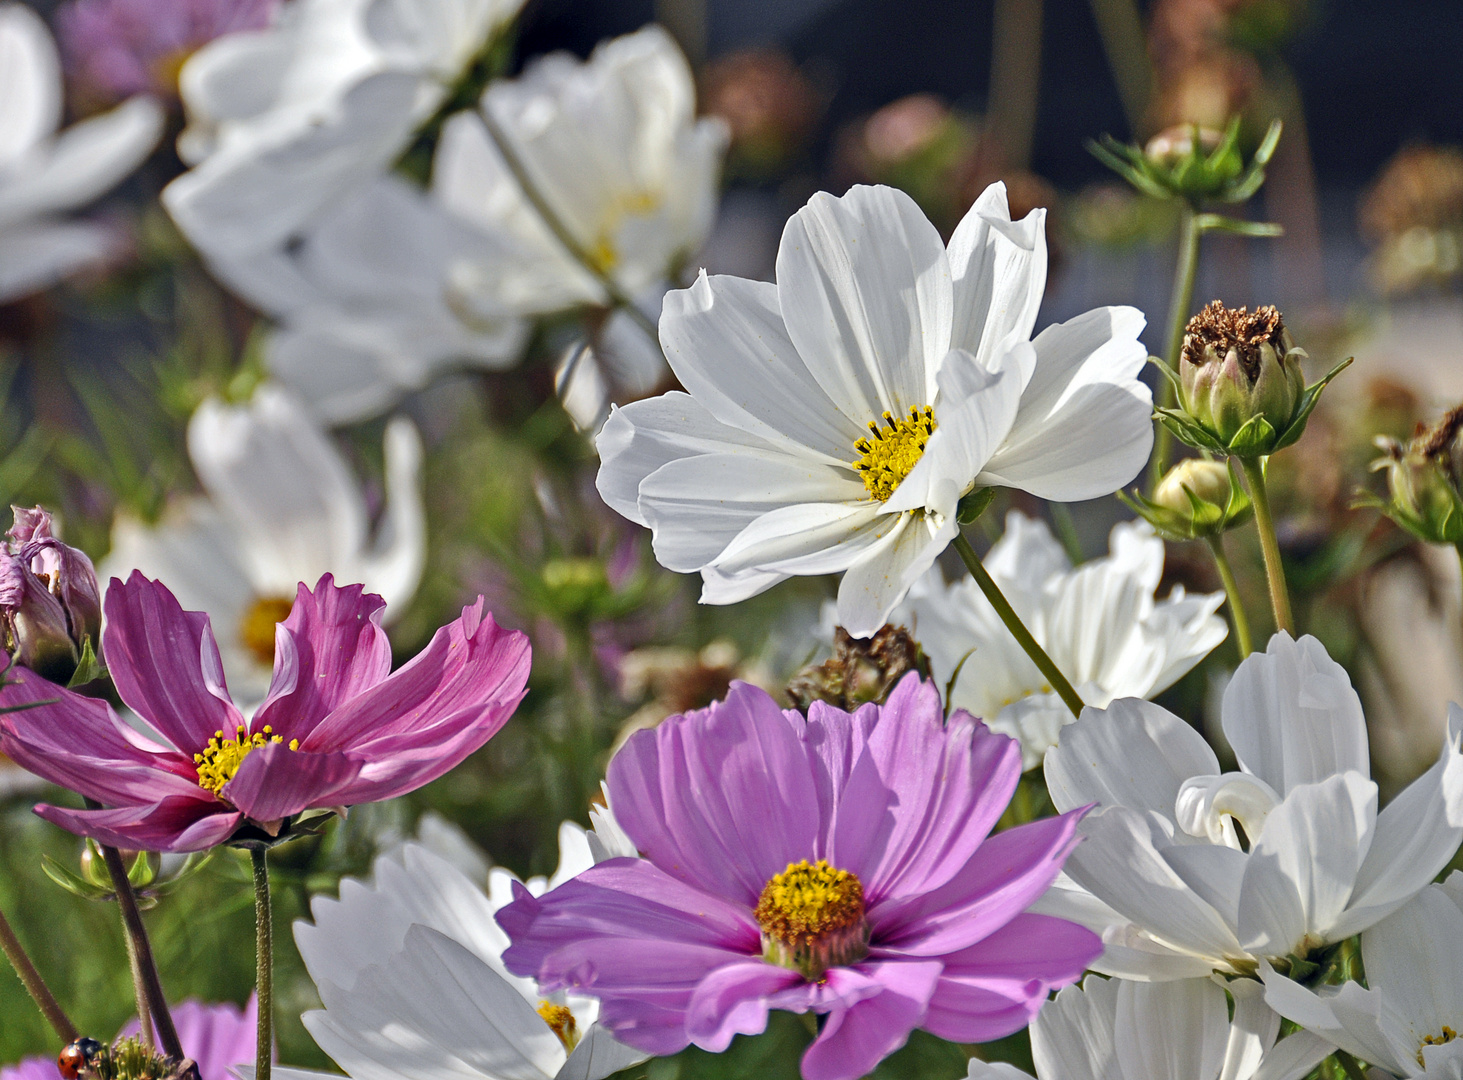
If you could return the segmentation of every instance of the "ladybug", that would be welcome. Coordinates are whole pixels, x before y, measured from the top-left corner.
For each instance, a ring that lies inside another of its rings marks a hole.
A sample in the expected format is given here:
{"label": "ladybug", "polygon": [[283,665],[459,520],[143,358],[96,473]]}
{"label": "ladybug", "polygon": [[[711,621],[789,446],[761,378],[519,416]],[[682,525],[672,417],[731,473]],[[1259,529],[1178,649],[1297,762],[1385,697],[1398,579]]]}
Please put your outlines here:
{"label": "ladybug", "polygon": [[67,1045],[59,1054],[57,1060],[58,1069],[64,1080],[83,1080],[97,1075],[97,1065],[105,1051],[104,1045],[95,1039],[83,1037],[75,1040]]}

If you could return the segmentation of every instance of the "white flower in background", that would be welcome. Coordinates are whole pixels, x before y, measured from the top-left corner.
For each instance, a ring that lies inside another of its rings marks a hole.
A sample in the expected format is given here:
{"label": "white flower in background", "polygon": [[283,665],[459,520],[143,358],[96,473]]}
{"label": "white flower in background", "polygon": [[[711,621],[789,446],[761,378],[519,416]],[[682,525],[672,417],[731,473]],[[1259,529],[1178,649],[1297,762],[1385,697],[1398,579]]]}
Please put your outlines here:
{"label": "white flower in background", "polygon": [[163,110],[151,98],[137,97],[104,114],[80,122],[58,133],[63,107],[62,76],[56,46],[44,22],[27,6],[16,3],[0,3],[0,303],[43,289],[84,266],[105,257],[113,245],[108,229],[92,223],[59,220],[55,215],[89,204],[131,173],[156,145],[163,128]]}
{"label": "white flower in background", "polygon": [[[509,975],[500,958],[510,941],[493,919],[498,909],[511,900],[515,877],[500,868],[493,869],[491,898],[457,869],[419,845],[407,844],[398,862],[386,856],[376,861],[374,882],[342,881],[339,901],[317,896],[311,904],[315,923],[296,922],[295,939],[325,1008],[304,1014],[301,1020],[323,1050],[355,1080],[401,1077],[417,1080],[447,1076],[499,1080],[597,1080],[646,1059],[646,1055],[617,1043],[597,1022],[598,1001],[579,995],[541,995],[534,980]],[[586,830],[566,821],[560,828],[560,863],[552,879],[532,878],[525,886],[536,896],[589,868],[595,862]],[[608,855],[634,855],[633,848]]]}
{"label": "white flower in background", "polygon": [[946,246],[909,196],[887,187],[855,187],[840,199],[820,192],[786,224],[777,259],[777,284],[703,275],[692,288],[667,295],[660,337],[671,366],[686,391],[632,404],[613,413],[596,441],[602,460],[597,486],[610,507],[653,530],[656,556],[669,569],[703,574],[703,602],[732,603],[756,594],[788,576],[842,572],[837,620],[853,636],[871,635],[955,535],[957,501],[975,486],[1002,484],[1061,501],[1095,498],[1131,480],[1147,459],[1152,439],[1150,390],[1138,379],[1147,351],[1138,340],[1144,316],[1132,308],[1098,308],[1029,339],[1045,284],[1044,210],[1011,223],[1002,184],[986,189]]}
{"label": "white flower in background", "polygon": [[328,571],[342,584],[360,583],[387,601],[386,619],[401,615],[419,582],[425,559],[425,519],[419,485],[421,446],[415,428],[403,418],[390,422],[385,437],[386,489],[381,524],[372,538],[366,499],[342,457],[305,408],[281,388],[266,384],[243,406],[207,401],[195,412],[188,429],[189,454],[206,495],[177,502],[156,528],[122,517],[114,524],[111,551],[100,568],[101,578],[126,577],[134,568],[163,581],[187,610],[203,610],[210,616],[231,690],[238,700],[261,701],[270,681],[275,623],[287,615],[301,580],[311,586]]}
{"label": "white flower in background", "polygon": [[438,374],[453,367],[502,368],[517,362],[527,338],[528,326],[516,317],[453,309],[446,278],[455,258],[491,258],[492,241],[452,218],[429,197],[402,178],[382,175],[318,218],[299,242],[238,260],[214,262],[215,272],[234,292],[279,322],[267,345],[266,359],[272,375],[290,387],[328,424],[350,423],[381,413],[407,393],[423,388]]}
{"label": "white flower in background", "polygon": [[[1215,613],[1225,599],[1223,593],[1187,596],[1180,585],[1162,602],[1154,600],[1164,566],[1164,545],[1145,522],[1122,522],[1111,531],[1109,557],[1091,560],[1074,569],[1045,524],[1014,512],[1007,516],[1006,532],[982,561],[1022,620],[1088,705],[1103,707],[1119,697],[1151,697],[1172,685],[1226,638],[1227,626]],[[950,585],[936,566],[915,585],[892,619],[911,626],[931,660],[935,681],[944,686],[959,669],[949,704],[983,718],[991,729],[1020,740],[1025,768],[1036,767],[1073,717],[968,575]]]}
{"label": "white flower in background", "polygon": [[1117,700],[1107,710],[1087,708],[1046,757],[1045,774],[1053,802],[1060,811],[1096,803],[1078,830],[1084,838],[1065,864],[1066,876],[1035,908],[1074,919],[1102,934],[1107,949],[1093,969],[1130,978],[1165,980],[1219,971],[1254,974],[1263,958],[1279,965],[1365,930],[1412,899],[1452,858],[1463,838],[1463,710],[1451,710],[1448,737],[1434,766],[1378,813],[1376,784],[1369,778],[1368,746],[1361,706],[1345,672],[1311,636],[1295,641],[1282,632],[1239,666],[1224,693],[1221,724],[1242,770],[1221,775],[1215,754],[1195,729],[1156,705],[1136,699]]}
{"label": "white flower in background", "polygon": [[[1299,1032],[1277,1041],[1281,1018],[1264,1004],[1262,984],[1248,979],[1226,984],[1234,1002],[1232,1019],[1224,987],[1207,978],[1160,985],[1087,977],[1081,986],[1067,986],[1048,1002],[1031,1025],[1032,1053],[1038,1080],[1300,1080],[1332,1052],[1332,1046],[1309,1032]],[[1026,1074],[1012,1065],[970,1061],[969,1080],[1028,1080]]]}
{"label": "white flower in background", "polygon": [[681,262],[700,248],[713,223],[727,132],[720,120],[695,118],[695,87],[690,67],[670,36],[656,25],[599,45],[586,63],[560,52],[535,60],[519,78],[491,83],[481,101],[482,115],[466,111],[448,119],[433,164],[433,192],[448,209],[499,241],[502,251],[493,258],[459,260],[453,280],[467,302],[529,315],[610,302],[603,286],[557,237],[514,176],[483,120],[485,115],[503,137],[539,195],[584,254],[628,297],[640,301],[662,288]]}
{"label": "white flower in background", "polygon": [[271,29],[224,35],[198,50],[181,69],[180,88],[189,119],[178,150],[193,167],[163,192],[165,206],[192,243],[213,260],[241,259],[282,245],[314,217],[389,169],[476,55],[516,15],[524,0],[296,0],[284,6]]}
{"label": "white flower in background", "polygon": [[1442,885],[1429,885],[1409,903],[1361,935],[1361,951],[1368,987],[1350,981],[1314,992],[1268,970],[1262,969],[1269,1002],[1292,1020],[1361,1059],[1399,1077],[1430,1077],[1456,1080],[1463,1075],[1463,874],[1455,870]]}

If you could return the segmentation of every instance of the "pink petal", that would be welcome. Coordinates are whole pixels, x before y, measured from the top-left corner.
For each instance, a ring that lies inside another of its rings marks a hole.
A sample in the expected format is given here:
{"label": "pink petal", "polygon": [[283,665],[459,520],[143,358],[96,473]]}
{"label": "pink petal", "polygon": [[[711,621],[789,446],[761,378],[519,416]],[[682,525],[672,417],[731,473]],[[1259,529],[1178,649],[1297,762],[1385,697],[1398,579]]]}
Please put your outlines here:
{"label": "pink petal", "polygon": [[364,586],[335,587],[331,574],[324,575],[313,593],[301,582],[290,615],[277,627],[274,674],[268,695],[255,716],[252,730],[268,724],[288,742],[292,738],[304,739],[325,716],[386,678],[391,668],[391,645],[380,623],[386,604],[378,595],[364,593]]}
{"label": "pink petal", "polygon": [[219,653],[206,613],[185,611],[165,586],[134,571],[125,584],[114,577],[106,593],[103,641],[108,668],[121,699],[188,755],[202,750],[218,730],[232,735],[244,718],[229,698]]}
{"label": "pink petal", "polygon": [[[200,1080],[232,1080],[231,1068],[238,1065],[252,1065],[256,1062],[258,1005],[256,996],[252,995],[243,1009],[231,1003],[205,1004],[190,1000],[172,1006],[171,1013],[184,1054],[193,1059],[198,1065]],[[135,1018],[123,1028],[119,1036],[139,1034],[140,1026]]]}
{"label": "pink petal", "polygon": [[106,810],[73,810],[46,804],[37,805],[35,812],[44,819],[79,835],[88,836],[103,844],[125,849],[180,853],[205,850],[226,841],[240,825],[243,815],[228,811],[220,802],[170,797],[149,806],[132,806]]}
{"label": "pink petal", "polygon": [[343,805],[340,793],[360,773],[362,761],[352,755],[337,753],[313,753],[291,750],[283,743],[263,746],[248,753],[233,777],[222,789],[222,795],[252,821],[263,823],[276,821],[308,809]]}
{"label": "pink petal", "polygon": [[[904,1045],[913,1029],[919,1026],[941,970],[938,961],[909,962],[863,963],[852,970],[879,983],[882,991],[847,1008],[832,1010],[821,1033],[802,1057],[801,1072],[804,1080],[855,1080],[871,1072],[880,1061]],[[827,974],[831,977],[840,973],[837,969]]]}
{"label": "pink petal", "polygon": [[693,993],[687,1009],[685,1025],[687,1035],[697,1046],[714,1053],[725,1052],[735,1034],[756,1035],[765,1030],[769,1011],[769,997],[806,982],[799,973],[755,958],[719,968],[704,978]]}

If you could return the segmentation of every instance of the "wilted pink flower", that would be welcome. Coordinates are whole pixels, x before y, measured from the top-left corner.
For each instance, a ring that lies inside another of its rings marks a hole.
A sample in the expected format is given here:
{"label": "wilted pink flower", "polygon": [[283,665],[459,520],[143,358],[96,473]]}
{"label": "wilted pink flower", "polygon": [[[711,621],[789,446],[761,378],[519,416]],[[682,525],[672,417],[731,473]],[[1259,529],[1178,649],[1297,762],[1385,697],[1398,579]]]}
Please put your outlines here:
{"label": "wilted pink flower", "polygon": [[90,640],[95,650],[101,623],[101,609],[95,572],[90,559],[82,552],[64,544],[54,536],[51,515],[40,507],[29,509],[13,507],[14,525],[7,535],[9,542],[0,546],[0,630],[5,640],[1,642],[16,662],[48,678],[66,683],[77,667],[84,641]]}
{"label": "wilted pink flower", "polygon": [[1074,981],[1103,948],[1096,936],[1072,923],[1024,910],[1049,888],[1072,847],[1080,811],[989,835],[1020,779],[1020,746],[959,711],[945,724],[938,692],[911,672],[882,707],[870,703],[851,714],[814,701],[806,719],[747,683],[734,684],[725,702],[633,735],[608,768],[608,795],[618,821],[644,858],[608,859],[538,899],[521,887],[497,919],[513,942],[502,958],[511,973],[537,978],[542,993],[575,990],[601,999],[600,1022],[625,1044],[661,1056],[694,1044],[716,1053],[737,1035],[763,1032],[771,1008],[827,1016],[800,1066],[805,1080],[849,1080],[867,1074],[918,1027],[957,1043],[993,1040],[1025,1027],[1052,990]]}
{"label": "wilted pink flower", "polygon": [[32,509],[13,506],[14,523],[9,533],[13,550],[25,566],[45,582],[50,592],[59,599],[66,613],[70,635],[79,649],[84,639],[90,639],[96,648],[101,627],[101,597],[95,569],[89,557],[78,549],[65,544],[55,536],[52,514],[39,506]]}
{"label": "wilted pink flower", "polygon": [[120,100],[136,93],[150,92],[176,97],[178,70],[193,51],[222,34],[266,27],[280,0],[74,0],[57,10],[56,20],[68,74],[80,83],[88,94],[106,101]]}
{"label": "wilted pink flower", "polygon": [[37,775],[101,803],[106,809],[80,811],[41,804],[36,813],[69,830],[117,847],[174,852],[201,850],[234,839],[266,840],[281,835],[294,814],[398,797],[446,773],[495,734],[525,695],[530,653],[524,634],[499,628],[478,599],[458,620],[439,630],[421,654],[392,674],[390,645],[380,624],[385,602],[357,586],[337,587],[327,573],[312,592],[302,583],[289,616],[276,627],[274,674],[268,695],[249,722],[231,700],[207,615],[184,611],[166,587],[135,572],[125,584],[114,577],[106,595],[104,645],[117,693],[166,743],[142,736],[115,715],[107,703],[78,695],[22,670],[0,692],[0,706],[54,701],[0,717],[0,750]]}

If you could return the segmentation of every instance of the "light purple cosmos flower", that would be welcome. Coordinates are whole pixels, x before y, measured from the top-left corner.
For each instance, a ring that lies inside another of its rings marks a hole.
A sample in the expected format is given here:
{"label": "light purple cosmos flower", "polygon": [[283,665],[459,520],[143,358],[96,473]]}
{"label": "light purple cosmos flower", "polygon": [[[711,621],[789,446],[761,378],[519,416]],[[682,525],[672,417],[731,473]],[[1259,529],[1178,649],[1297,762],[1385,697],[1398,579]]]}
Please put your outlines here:
{"label": "light purple cosmos flower", "polygon": [[617,818],[644,858],[608,860],[538,899],[522,889],[497,919],[513,941],[503,960],[514,974],[536,977],[544,991],[574,990],[601,998],[600,1022],[624,1043],[656,1055],[675,1053],[691,1043],[718,1053],[737,1035],[763,1032],[770,1008],[827,1015],[801,1063],[805,1080],[843,1080],[864,1075],[919,1027],[948,1040],[971,1043],[1002,1037],[1026,1025],[1052,989],[1072,983],[1102,949],[1097,937],[1072,923],[1024,910],[1050,886],[1075,842],[1076,812],[990,835],[1019,781],[1019,745],[959,711],[945,725],[938,692],[911,673],[881,707],[869,704],[850,714],[815,701],[806,720],[752,685],[735,683],[725,702],[633,735],[608,768],[608,794]]}
{"label": "light purple cosmos flower", "polygon": [[276,627],[274,675],[268,695],[249,722],[229,697],[217,648],[206,614],[184,611],[166,587],[135,572],[125,583],[113,578],[105,599],[104,647],[118,695],[167,742],[139,734],[102,701],[77,695],[19,668],[0,692],[0,705],[55,701],[0,717],[0,750],[31,771],[108,807],[81,811],[43,804],[35,809],[44,819],[117,847],[174,852],[201,850],[234,839],[266,840],[277,835],[295,814],[393,798],[441,776],[486,742],[508,719],[525,693],[530,651],[524,634],[499,628],[479,601],[437,632],[421,654],[392,674],[390,645],[380,624],[385,602],[357,586],[337,587],[327,573],[312,592],[301,584],[290,616]]}
{"label": "light purple cosmos flower", "polygon": [[[232,1004],[205,1004],[190,1000],[174,1006],[171,1011],[184,1053],[198,1064],[200,1080],[232,1080],[231,1068],[240,1065],[253,1065],[256,1059],[257,999],[252,996],[243,1010]],[[35,1056],[0,1069],[0,1080],[62,1080],[54,1057]],[[119,1037],[136,1035],[140,1028],[135,1019],[122,1029]]]}
{"label": "light purple cosmos flower", "polygon": [[280,0],[74,0],[57,10],[56,20],[68,74],[81,83],[87,92],[105,100],[119,100],[137,93],[152,92],[175,98],[177,94],[177,73],[188,56],[199,47],[226,33],[265,28]]}

